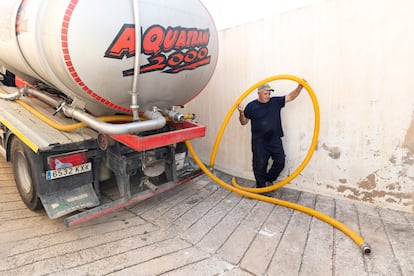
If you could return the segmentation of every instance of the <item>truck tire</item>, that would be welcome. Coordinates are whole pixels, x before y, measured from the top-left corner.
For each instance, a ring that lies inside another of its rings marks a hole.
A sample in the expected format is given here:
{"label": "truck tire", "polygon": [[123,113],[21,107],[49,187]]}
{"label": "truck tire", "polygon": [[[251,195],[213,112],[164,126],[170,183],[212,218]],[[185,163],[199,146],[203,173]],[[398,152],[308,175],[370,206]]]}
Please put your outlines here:
{"label": "truck tire", "polygon": [[14,176],[17,188],[22,200],[25,204],[30,210],[35,210],[41,208],[41,202],[38,193],[38,185],[36,175],[34,174],[35,168],[36,157],[35,153],[16,137],[13,137],[11,144],[11,158],[13,169]]}

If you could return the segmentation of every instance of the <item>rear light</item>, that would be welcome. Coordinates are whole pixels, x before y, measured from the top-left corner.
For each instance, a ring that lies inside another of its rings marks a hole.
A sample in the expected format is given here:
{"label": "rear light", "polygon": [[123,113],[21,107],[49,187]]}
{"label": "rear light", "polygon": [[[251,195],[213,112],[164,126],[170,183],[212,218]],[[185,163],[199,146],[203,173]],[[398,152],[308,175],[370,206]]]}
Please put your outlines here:
{"label": "rear light", "polygon": [[55,170],[55,169],[59,169],[76,166],[82,164],[86,163],[88,159],[87,152],[85,151],[78,152],[80,151],[76,152],[73,152],[68,154],[52,156],[48,157],[48,162],[50,169]]}

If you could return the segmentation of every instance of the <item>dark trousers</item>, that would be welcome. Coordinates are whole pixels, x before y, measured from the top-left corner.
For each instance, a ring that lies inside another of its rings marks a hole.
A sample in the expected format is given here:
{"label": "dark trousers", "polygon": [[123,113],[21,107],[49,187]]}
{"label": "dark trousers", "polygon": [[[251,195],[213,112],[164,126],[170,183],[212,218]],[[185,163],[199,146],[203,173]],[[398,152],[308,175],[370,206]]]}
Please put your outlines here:
{"label": "dark trousers", "polygon": [[[284,168],[285,164],[285,155],[281,139],[280,138],[270,144],[263,141],[256,141],[252,144],[253,158],[253,170],[256,181],[256,188],[266,187],[266,182],[271,182],[275,181],[281,172]],[[268,163],[270,158],[272,157],[273,163],[270,169],[268,171]]]}

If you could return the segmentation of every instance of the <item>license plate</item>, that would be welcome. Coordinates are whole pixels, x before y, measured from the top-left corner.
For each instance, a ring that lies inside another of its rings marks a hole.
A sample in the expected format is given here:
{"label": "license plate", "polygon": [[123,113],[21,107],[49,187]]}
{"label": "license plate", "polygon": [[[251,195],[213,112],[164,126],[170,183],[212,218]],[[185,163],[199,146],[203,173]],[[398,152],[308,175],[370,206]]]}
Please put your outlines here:
{"label": "license plate", "polygon": [[86,163],[71,167],[59,169],[46,171],[46,180],[51,180],[59,178],[61,178],[73,175],[79,174],[90,171],[92,170],[92,166],[91,162],[87,162],[89,163]]}

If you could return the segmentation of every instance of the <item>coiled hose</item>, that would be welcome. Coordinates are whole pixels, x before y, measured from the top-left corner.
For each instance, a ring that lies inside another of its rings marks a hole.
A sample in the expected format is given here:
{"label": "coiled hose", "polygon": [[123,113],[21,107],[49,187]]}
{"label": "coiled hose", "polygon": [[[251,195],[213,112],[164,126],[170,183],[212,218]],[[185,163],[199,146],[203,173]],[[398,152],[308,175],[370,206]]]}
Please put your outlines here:
{"label": "coiled hose", "polygon": [[[232,106],[226,116],[219,130],[213,147],[210,159],[210,170],[204,165],[196,154],[190,142],[186,140],[187,147],[194,160],[204,173],[220,186],[231,191],[243,196],[279,205],[299,211],[315,217],[331,225],[341,231],[355,242],[361,250],[363,254],[369,254],[371,250],[370,246],[357,233],[347,226],[339,221],[311,208],[294,203],[257,194],[255,193],[261,193],[275,190],[283,186],[288,183],[298,175],[304,169],[311,158],[317,144],[320,124],[320,116],[319,107],[316,96],[313,90],[306,81],[295,76],[291,75],[275,75],[258,82],[245,91],[236,101]],[[232,182],[233,186],[228,184],[217,177],[213,173],[215,159],[218,148],[225,129],[238,104],[242,102],[253,90],[264,84],[276,80],[291,80],[299,83],[305,88],[312,100],[314,111],[314,132],[311,145],[303,161],[291,175],[279,182],[271,186],[262,188],[248,188],[238,185],[233,176]]]}

